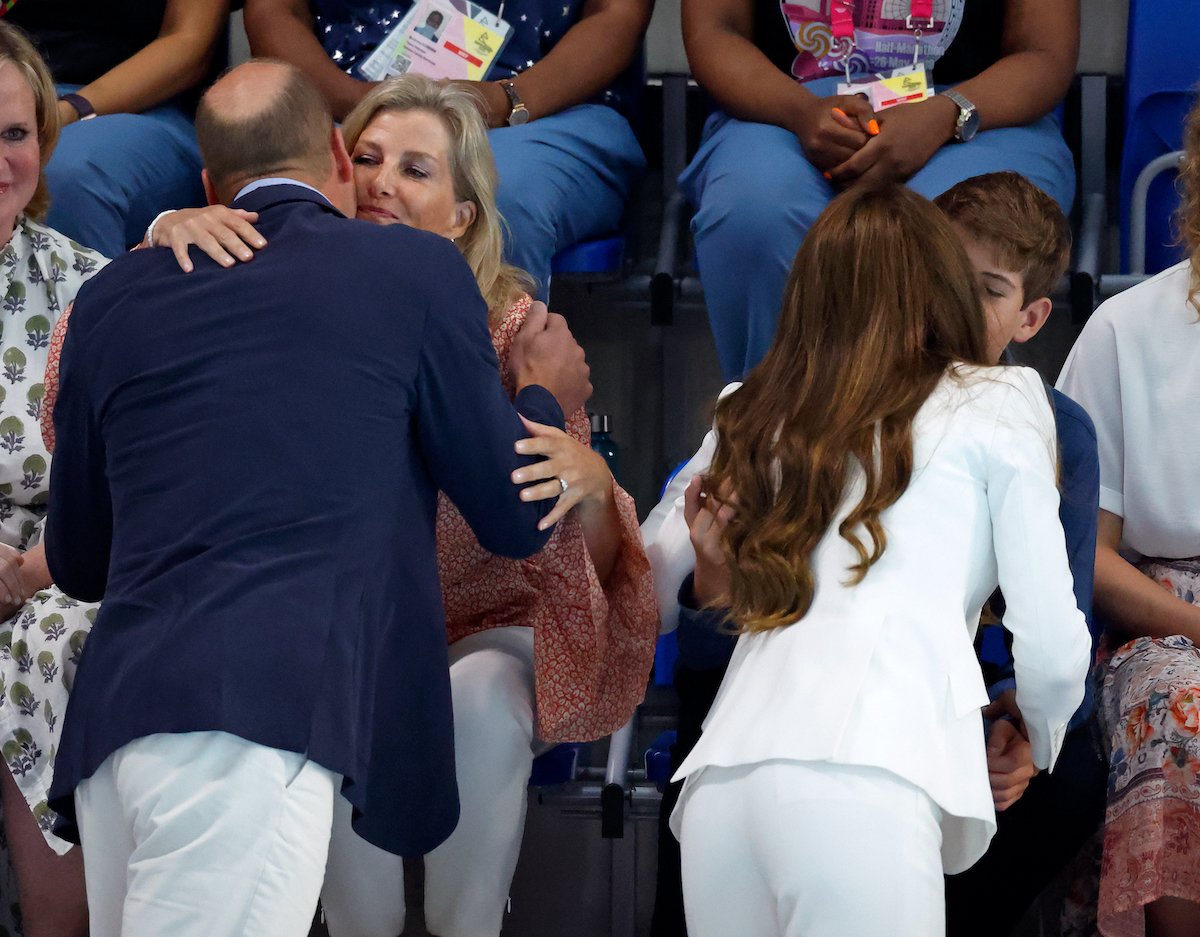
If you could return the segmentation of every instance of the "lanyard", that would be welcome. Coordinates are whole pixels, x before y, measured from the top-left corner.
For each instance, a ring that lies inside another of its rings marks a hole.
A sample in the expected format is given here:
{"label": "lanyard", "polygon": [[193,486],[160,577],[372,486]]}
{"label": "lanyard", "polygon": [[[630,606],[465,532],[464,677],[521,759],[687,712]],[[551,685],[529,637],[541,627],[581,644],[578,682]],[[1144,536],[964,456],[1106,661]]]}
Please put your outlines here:
{"label": "lanyard", "polygon": [[[831,0],[830,9],[831,30],[835,47],[843,47],[845,51],[842,56],[848,84],[850,81],[850,58],[855,46],[855,29],[853,20],[854,0]],[[910,12],[905,21],[906,27],[914,32],[914,66],[919,62],[920,42],[923,35],[922,21],[925,27],[930,29],[934,26],[933,0],[910,0]]]}
{"label": "lanyard", "polygon": [[18,0],[0,0],[0,18],[4,17],[16,4]]}

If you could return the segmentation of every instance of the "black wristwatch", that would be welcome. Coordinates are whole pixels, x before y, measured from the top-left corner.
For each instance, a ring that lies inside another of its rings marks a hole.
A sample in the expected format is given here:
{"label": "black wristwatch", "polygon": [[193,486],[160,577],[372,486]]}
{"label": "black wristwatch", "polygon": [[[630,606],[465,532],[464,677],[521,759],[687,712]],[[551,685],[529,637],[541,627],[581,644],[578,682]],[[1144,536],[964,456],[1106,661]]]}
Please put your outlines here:
{"label": "black wristwatch", "polygon": [[81,121],[90,119],[97,116],[96,112],[91,102],[82,96],[76,93],[65,93],[58,96],[58,100],[68,103],[77,113]]}
{"label": "black wristwatch", "polygon": [[528,122],[530,118],[530,113],[522,101],[513,81],[509,79],[500,79],[499,83],[505,92],[510,102],[510,110],[507,120],[508,126],[519,126]]}
{"label": "black wristwatch", "polygon": [[961,143],[968,143],[975,137],[979,130],[980,118],[978,111],[974,104],[961,94],[953,90],[948,90],[941,93],[959,107],[959,113],[954,132],[954,139]]}

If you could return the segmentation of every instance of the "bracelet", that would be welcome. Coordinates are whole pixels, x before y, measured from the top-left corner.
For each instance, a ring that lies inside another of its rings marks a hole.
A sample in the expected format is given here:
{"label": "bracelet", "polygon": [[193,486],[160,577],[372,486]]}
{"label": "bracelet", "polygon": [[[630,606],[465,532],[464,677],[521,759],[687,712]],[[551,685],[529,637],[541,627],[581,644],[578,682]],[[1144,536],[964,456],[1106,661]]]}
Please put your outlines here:
{"label": "bracelet", "polygon": [[156,226],[161,219],[177,210],[169,209],[158,214],[152,221],[148,227],[145,234],[145,241],[149,247],[155,246],[153,237]]}

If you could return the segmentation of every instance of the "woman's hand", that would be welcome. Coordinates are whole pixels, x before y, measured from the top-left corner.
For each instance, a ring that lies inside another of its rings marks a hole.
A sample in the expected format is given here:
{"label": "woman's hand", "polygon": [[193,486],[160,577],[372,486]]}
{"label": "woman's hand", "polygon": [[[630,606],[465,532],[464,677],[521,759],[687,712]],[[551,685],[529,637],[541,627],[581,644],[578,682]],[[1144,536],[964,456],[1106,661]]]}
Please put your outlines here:
{"label": "woman's hand", "polygon": [[828,176],[835,185],[848,186],[856,184],[881,185],[893,182],[904,182],[925,166],[935,153],[953,137],[958,115],[958,106],[943,95],[935,95],[925,101],[899,105],[884,111],[879,118],[880,132],[872,137],[862,148],[839,165],[830,169]]}
{"label": "woman's hand", "polygon": [[694,476],[686,489],[684,517],[688,527],[696,558],[693,580],[693,595],[700,605],[706,607],[723,607],[729,604],[731,593],[731,574],[722,546],[726,527],[734,515],[735,498],[730,498],[723,504],[712,496],[706,497],[703,492],[704,476]]}
{"label": "woman's hand", "polygon": [[20,551],[7,545],[0,544],[0,620],[5,620],[12,616],[24,603],[23,587],[21,569],[25,558]]}
{"label": "woman's hand", "polygon": [[175,210],[161,217],[153,227],[153,240],[149,246],[170,246],[183,272],[191,272],[194,268],[188,252],[189,245],[195,245],[222,266],[231,267],[238,261],[247,262],[253,258],[255,249],[266,247],[266,240],[251,224],[258,219],[258,213],[217,205],[201,208]]}
{"label": "woman's hand", "polygon": [[799,110],[797,119],[790,128],[799,141],[806,156],[813,165],[824,172],[832,170],[852,159],[880,130],[873,111],[865,99],[858,95],[816,97],[809,94]]}
{"label": "woman's hand", "polygon": [[[557,428],[537,423],[521,417],[532,436],[516,442],[515,449],[521,455],[543,455],[545,460],[520,468],[512,474],[512,482],[518,485],[537,482],[522,490],[519,496],[527,501],[557,498],[559,503],[539,522],[538,529],[544,530],[563,518],[577,505],[582,512],[609,511],[614,503],[612,475],[603,457]],[[564,491],[560,479],[568,485]]]}

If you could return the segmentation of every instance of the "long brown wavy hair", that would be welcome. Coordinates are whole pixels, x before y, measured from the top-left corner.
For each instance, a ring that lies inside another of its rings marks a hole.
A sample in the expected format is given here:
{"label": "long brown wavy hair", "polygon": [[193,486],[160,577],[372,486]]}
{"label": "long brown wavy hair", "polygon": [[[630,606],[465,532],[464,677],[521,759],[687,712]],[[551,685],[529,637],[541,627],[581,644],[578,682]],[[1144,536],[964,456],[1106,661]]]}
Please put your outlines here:
{"label": "long brown wavy hair", "polygon": [[864,473],[865,493],[837,529],[858,555],[847,582],[857,584],[884,552],[888,540],[879,516],[906,491],[913,469],[912,423],[920,407],[955,362],[985,363],[985,325],[974,272],[948,220],[933,204],[902,186],[872,190],[853,189],[835,199],[815,222],[793,263],[773,346],[739,391],[721,400],[716,411],[718,446],[705,488],[711,498],[735,492],[737,509],[725,532],[724,549],[732,571],[731,619],[743,631],[761,631],[791,624],[809,612],[816,586],[810,558],[843,504],[852,469]]}
{"label": "long brown wavy hair", "polygon": [[1179,236],[1189,255],[1192,275],[1189,300],[1200,314],[1200,96],[1187,117],[1184,133],[1183,146],[1185,155],[1180,172],[1181,202],[1176,220]]}

